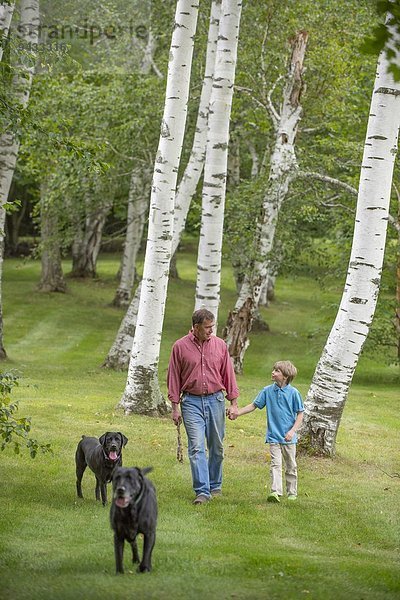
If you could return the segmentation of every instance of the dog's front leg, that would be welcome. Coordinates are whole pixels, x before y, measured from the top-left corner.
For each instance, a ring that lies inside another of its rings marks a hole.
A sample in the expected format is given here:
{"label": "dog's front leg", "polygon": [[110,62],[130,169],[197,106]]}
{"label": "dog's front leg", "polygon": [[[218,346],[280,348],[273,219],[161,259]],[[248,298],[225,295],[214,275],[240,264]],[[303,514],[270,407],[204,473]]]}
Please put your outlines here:
{"label": "dog's front leg", "polygon": [[107,490],[106,483],[101,483],[100,485],[101,497],[103,506],[105,506],[107,503]]}
{"label": "dog's front leg", "polygon": [[132,551],[132,562],[135,563],[139,563],[140,560],[138,551],[136,538],[136,536],[134,540],[130,542]]}
{"label": "dog's front leg", "polygon": [[151,558],[152,552],[155,542],[155,533],[149,533],[151,534],[144,535],[143,554],[142,562],[140,564],[137,571],[143,572],[147,572],[151,571]]}
{"label": "dog's front leg", "polygon": [[100,501],[100,482],[96,476],[96,481],[95,496],[97,501]]}
{"label": "dog's front leg", "polygon": [[118,537],[118,536],[115,532],[114,537],[114,548],[116,567],[116,574],[120,573],[124,574],[123,563],[124,538]]}

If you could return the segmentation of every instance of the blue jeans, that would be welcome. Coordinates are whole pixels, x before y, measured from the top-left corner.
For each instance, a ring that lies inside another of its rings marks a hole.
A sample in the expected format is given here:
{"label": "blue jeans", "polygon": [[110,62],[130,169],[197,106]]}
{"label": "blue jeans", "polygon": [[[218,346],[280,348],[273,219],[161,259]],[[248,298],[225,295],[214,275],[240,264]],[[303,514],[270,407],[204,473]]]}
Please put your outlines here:
{"label": "blue jeans", "polygon": [[[225,430],[225,403],[223,391],[204,396],[196,396],[186,393],[182,395],[181,412],[188,439],[188,453],[192,474],[193,488],[196,495],[203,494],[209,497],[212,490],[221,490],[222,482],[223,442]],[[205,444],[207,440],[208,460]]]}

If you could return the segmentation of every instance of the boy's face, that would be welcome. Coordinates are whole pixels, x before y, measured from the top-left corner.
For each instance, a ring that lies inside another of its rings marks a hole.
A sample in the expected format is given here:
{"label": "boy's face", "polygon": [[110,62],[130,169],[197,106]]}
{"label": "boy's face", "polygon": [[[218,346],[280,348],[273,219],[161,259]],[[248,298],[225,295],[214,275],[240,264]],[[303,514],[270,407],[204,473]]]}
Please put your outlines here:
{"label": "boy's face", "polygon": [[280,370],[273,368],[271,378],[279,387],[286,385],[287,379]]}

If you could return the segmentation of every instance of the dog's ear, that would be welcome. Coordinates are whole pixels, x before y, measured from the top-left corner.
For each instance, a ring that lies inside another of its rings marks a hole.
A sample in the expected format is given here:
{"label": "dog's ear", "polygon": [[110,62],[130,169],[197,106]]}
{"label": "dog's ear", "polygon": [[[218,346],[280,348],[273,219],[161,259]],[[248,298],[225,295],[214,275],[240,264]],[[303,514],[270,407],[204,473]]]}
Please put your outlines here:
{"label": "dog's ear", "polygon": [[144,467],[146,468],[139,469],[139,470],[143,476],[147,475],[149,472],[153,471],[153,467]]}
{"label": "dog's ear", "polygon": [[99,439],[100,444],[103,446],[105,442],[106,438],[106,437],[109,432],[107,432],[103,434]]}
{"label": "dog's ear", "polygon": [[116,467],[113,472],[112,477],[112,481],[114,482],[119,474],[120,474],[121,468],[122,467]]}
{"label": "dog's ear", "polygon": [[121,437],[121,441],[123,445],[123,447],[125,447],[128,441],[128,438],[120,432],[118,432]]}

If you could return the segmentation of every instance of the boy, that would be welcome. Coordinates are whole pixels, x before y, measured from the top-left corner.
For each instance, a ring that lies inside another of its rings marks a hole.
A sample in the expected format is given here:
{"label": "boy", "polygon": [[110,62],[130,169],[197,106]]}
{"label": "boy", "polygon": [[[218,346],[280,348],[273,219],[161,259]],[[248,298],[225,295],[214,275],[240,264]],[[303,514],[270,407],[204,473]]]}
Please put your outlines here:
{"label": "boy", "polygon": [[[266,442],[270,443],[271,463],[270,469],[271,477],[271,492],[267,498],[268,502],[279,503],[282,495],[282,458],[285,464],[286,491],[290,501],[296,500],[297,496],[296,432],[302,423],[304,407],[301,396],[298,390],[290,384],[297,374],[297,368],[289,361],[279,361],[274,364],[271,377],[274,383],[262,389],[254,401],[250,404],[238,410],[237,417],[252,412],[257,408],[262,409],[266,406],[267,424]],[[235,414],[230,414],[228,408],[228,416],[232,421],[236,418]]]}

